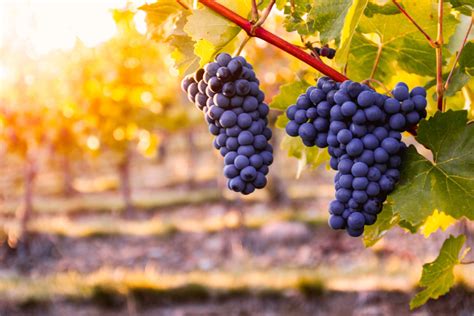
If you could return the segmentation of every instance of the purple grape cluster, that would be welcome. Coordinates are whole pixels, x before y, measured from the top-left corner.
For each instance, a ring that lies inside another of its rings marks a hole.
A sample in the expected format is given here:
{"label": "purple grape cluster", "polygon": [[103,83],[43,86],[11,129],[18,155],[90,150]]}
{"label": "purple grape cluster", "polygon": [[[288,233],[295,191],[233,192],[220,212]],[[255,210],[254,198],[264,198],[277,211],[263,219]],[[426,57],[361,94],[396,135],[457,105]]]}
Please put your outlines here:
{"label": "purple grape cluster", "polygon": [[318,47],[314,47],[314,50],[319,56],[329,58],[327,59],[332,59],[335,57],[336,51],[336,50],[327,46],[324,46],[320,48]]}
{"label": "purple grape cluster", "polygon": [[259,87],[259,82],[252,67],[243,57],[239,56],[232,58],[228,53],[220,53],[214,61],[207,64],[192,75],[185,77],[182,82],[182,90],[186,92],[188,97],[204,114],[211,134],[215,135],[214,146],[224,158],[224,174],[228,179],[228,189],[247,195],[266,186],[267,181],[266,176],[273,161],[273,149],[269,141],[272,136],[272,132],[268,125],[269,106],[264,103],[264,94]]}
{"label": "purple grape cluster", "polygon": [[419,86],[410,91],[405,83],[398,83],[392,91],[393,98],[378,93],[366,85],[348,80],[342,83],[337,83],[327,77],[319,78],[316,86],[308,88],[306,92],[300,95],[295,104],[288,107],[286,114],[289,120],[286,129],[287,134],[293,137],[300,137],[306,146],[328,147],[331,168],[338,171],[335,177],[336,199],[330,203],[329,211],[330,215],[329,224],[333,229],[346,229],[350,236],[356,237],[362,234],[365,226],[374,224],[388,194],[392,192],[400,176],[401,156],[406,147],[402,141],[401,133],[416,125],[421,119],[426,117],[426,90]]}

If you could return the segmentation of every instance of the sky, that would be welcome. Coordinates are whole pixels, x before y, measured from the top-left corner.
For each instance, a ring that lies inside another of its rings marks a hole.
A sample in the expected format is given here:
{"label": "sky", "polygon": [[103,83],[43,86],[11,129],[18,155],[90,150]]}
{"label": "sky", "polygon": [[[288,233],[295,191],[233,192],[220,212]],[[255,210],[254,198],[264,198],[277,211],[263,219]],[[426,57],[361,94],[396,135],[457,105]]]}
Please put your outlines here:
{"label": "sky", "polygon": [[[94,46],[112,37],[116,29],[110,10],[114,8],[123,8],[128,0],[0,0],[0,48],[18,42],[26,43],[33,53],[40,55],[55,49],[65,49],[72,48],[78,37],[86,46]],[[136,21],[139,30],[145,32],[144,13],[138,13]],[[134,1],[134,6],[145,1]]]}

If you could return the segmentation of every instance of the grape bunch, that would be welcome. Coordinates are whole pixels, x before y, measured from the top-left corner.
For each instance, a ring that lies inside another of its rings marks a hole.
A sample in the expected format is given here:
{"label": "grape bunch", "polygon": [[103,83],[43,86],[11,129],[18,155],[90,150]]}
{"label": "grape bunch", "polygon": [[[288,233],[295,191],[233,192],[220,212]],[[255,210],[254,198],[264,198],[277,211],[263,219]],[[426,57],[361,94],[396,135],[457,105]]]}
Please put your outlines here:
{"label": "grape bunch", "polygon": [[266,176],[273,161],[273,149],[269,141],[272,136],[272,132],[268,125],[269,106],[264,103],[264,94],[259,87],[259,82],[252,67],[243,57],[239,56],[232,58],[228,53],[220,53],[214,61],[207,64],[192,75],[185,77],[182,82],[182,90],[186,92],[189,100],[194,103],[204,114],[211,134],[215,136],[214,146],[224,158],[224,174],[228,180],[229,189],[247,195],[266,186],[267,181]]}
{"label": "grape bunch", "polygon": [[426,90],[419,86],[410,91],[405,83],[398,83],[392,91],[392,98],[373,91],[369,86],[348,80],[342,83],[337,83],[327,77],[319,78],[316,86],[308,88],[306,92],[300,95],[295,104],[288,107],[286,114],[289,120],[285,130],[289,136],[300,137],[306,146],[328,147],[331,168],[338,171],[335,177],[336,199],[330,203],[329,210],[330,215],[329,224],[333,229],[346,229],[350,236],[357,237],[363,233],[365,225],[372,225],[376,220],[389,193],[393,191],[396,183],[400,177],[401,156],[406,147],[401,138],[401,133],[415,126],[422,118],[426,117]]}
{"label": "grape bunch", "polygon": [[325,57],[329,59],[333,59],[335,57],[336,51],[336,50],[327,46],[322,46],[321,48],[317,47],[314,47],[314,51],[316,52],[318,56]]}

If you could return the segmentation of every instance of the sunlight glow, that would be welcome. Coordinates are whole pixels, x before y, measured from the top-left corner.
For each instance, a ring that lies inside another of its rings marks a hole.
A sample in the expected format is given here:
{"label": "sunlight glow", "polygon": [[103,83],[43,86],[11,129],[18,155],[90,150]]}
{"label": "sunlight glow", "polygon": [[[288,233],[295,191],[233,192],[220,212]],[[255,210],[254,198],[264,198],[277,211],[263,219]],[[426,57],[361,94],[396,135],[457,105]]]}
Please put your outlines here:
{"label": "sunlight glow", "polygon": [[[123,8],[127,4],[127,0],[103,0],[99,1],[87,0],[1,0],[0,5],[0,47],[11,45],[13,41],[23,41],[29,49],[32,49],[35,54],[43,54],[55,49],[71,49],[79,38],[86,46],[92,47],[108,39],[115,34],[116,28],[110,10],[114,8]],[[139,14],[134,18],[140,32],[146,32],[146,25],[144,21],[144,14]]]}
{"label": "sunlight glow", "polygon": [[87,139],[87,147],[92,150],[98,150],[100,147],[100,140],[95,136],[89,136]]}

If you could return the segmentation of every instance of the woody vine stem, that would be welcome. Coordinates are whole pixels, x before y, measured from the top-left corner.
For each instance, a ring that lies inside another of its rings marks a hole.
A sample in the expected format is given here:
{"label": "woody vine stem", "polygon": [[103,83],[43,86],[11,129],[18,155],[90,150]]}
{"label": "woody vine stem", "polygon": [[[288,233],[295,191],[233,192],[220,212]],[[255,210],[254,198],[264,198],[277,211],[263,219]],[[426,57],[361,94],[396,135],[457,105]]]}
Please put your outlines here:
{"label": "woody vine stem", "polygon": [[348,78],[336,70],[302,50],[296,46],[286,41],[258,25],[255,25],[243,17],[213,0],[199,0],[200,3],[222,16],[236,24],[245,31],[249,37],[257,37],[277,47],[304,62],[334,80],[340,82],[348,80]]}

